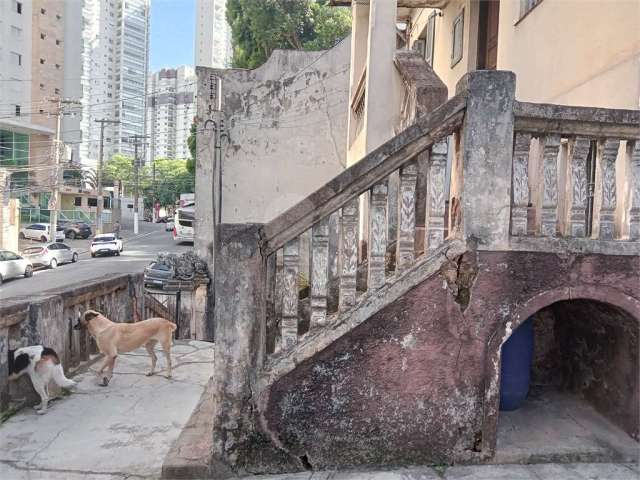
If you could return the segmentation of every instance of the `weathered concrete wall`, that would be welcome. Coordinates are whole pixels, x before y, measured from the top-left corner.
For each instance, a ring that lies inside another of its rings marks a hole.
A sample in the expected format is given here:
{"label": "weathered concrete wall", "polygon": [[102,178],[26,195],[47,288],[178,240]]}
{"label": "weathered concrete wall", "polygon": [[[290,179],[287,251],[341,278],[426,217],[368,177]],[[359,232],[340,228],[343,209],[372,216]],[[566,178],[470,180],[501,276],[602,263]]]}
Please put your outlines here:
{"label": "weathered concrete wall", "polygon": [[[637,280],[637,257],[510,252],[479,252],[466,254],[411,291],[398,301],[384,309],[273,384],[263,417],[266,430],[294,460],[302,457],[314,468],[340,467],[363,464],[445,463],[455,461],[477,461],[491,456],[495,447],[501,344],[521,322],[541,309],[562,300],[587,299],[614,304],[635,318],[634,330],[636,337],[640,318],[640,290]],[[638,362],[630,353],[631,343],[620,351],[616,362]],[[637,398],[637,382],[626,390],[630,398]],[[634,416],[612,416],[613,420],[634,421]],[[618,404],[618,411],[628,409],[628,404]],[[601,397],[591,395],[595,405]]]}
{"label": "weathered concrete wall", "polygon": [[28,378],[22,378],[16,382],[8,382],[8,350],[33,345],[42,345],[52,348],[57,352],[66,371],[87,359],[89,354],[96,351],[94,343],[89,341],[87,331],[73,331],[79,312],[92,308],[102,312],[114,322],[134,322],[133,308],[141,309],[142,274],[129,275],[125,274],[50,291],[45,295],[35,295],[4,301],[0,310],[0,409],[6,408],[10,400],[30,395],[33,391]]}
{"label": "weathered concrete wall", "polygon": [[263,222],[270,220],[304,198],[343,170],[346,156],[345,134],[347,123],[349,72],[349,39],[345,39],[330,51],[311,52],[284,50],[276,50],[266,63],[254,70],[238,70],[198,69],[198,75],[216,74],[222,79],[222,105],[228,137],[223,143],[222,182],[222,223]]}

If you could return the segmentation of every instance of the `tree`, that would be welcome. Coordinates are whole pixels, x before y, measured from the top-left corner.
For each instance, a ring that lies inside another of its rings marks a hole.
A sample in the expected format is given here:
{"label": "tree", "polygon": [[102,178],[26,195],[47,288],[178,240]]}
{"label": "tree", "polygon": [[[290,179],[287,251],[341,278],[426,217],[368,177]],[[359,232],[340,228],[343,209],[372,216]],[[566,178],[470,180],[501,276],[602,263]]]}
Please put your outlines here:
{"label": "tree", "polygon": [[190,129],[190,133],[188,138],[187,143],[190,153],[191,158],[187,160],[187,168],[189,172],[193,175],[195,175],[196,148],[196,135],[197,125],[194,120],[191,125]]}
{"label": "tree", "polygon": [[330,48],[350,33],[351,17],[349,8],[330,7],[325,0],[227,0],[227,21],[231,27],[233,48],[233,66],[243,68],[254,68],[264,63],[275,48],[290,49],[322,50]]}
{"label": "tree", "polygon": [[162,205],[173,205],[176,200],[178,200],[181,193],[190,193],[194,192],[195,184],[195,176],[188,168],[188,160],[162,158],[154,160],[155,170],[155,185],[151,174],[149,166],[144,168],[144,174],[142,177],[143,188],[145,200],[145,204],[151,206],[153,199],[153,194],[155,191],[155,199]]}
{"label": "tree", "polygon": [[118,185],[118,191],[122,194],[123,185],[127,185],[127,187],[133,184],[134,177],[133,158],[120,154],[116,154],[106,162],[103,168],[103,184],[109,184]]}

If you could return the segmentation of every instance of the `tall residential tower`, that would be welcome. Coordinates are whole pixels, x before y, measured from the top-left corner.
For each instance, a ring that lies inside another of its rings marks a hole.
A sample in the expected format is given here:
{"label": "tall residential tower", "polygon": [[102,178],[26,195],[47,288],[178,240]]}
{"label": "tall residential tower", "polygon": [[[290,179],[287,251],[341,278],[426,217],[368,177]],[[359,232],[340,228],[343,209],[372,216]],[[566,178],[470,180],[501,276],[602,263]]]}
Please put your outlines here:
{"label": "tall residential tower", "polygon": [[195,65],[219,68],[226,68],[230,67],[231,59],[231,31],[226,19],[226,0],[196,0],[196,19],[195,52]]}
{"label": "tall residential tower", "polygon": [[134,147],[128,140],[131,135],[143,135],[145,131],[146,88],[149,54],[149,0],[68,0],[65,4],[67,17],[65,51],[65,58],[67,65],[65,80],[65,96],[80,98],[82,103],[76,118],[65,119],[64,128],[66,141],[79,143],[77,154],[84,165],[95,166],[98,162],[100,143],[100,125],[95,121],[103,118],[120,121],[119,125],[110,125],[105,128],[104,155],[105,160],[117,153],[133,155]]}

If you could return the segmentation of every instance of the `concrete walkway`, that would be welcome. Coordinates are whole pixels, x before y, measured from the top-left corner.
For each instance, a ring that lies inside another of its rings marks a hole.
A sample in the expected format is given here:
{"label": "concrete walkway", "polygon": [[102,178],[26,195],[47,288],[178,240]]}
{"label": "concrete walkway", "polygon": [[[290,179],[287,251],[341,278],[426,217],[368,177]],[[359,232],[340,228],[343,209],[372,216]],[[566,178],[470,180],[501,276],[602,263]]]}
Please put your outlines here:
{"label": "concrete walkway", "polygon": [[588,464],[556,464],[463,466],[443,468],[407,468],[384,471],[322,472],[246,477],[242,480],[419,480],[635,480],[640,478],[640,471],[637,464]]}
{"label": "concrete walkway", "polygon": [[[94,373],[98,364],[74,379],[80,382],[74,393],[52,402],[46,415],[38,415],[30,408],[25,408],[0,426],[0,479],[7,480],[45,479],[50,480],[101,480],[159,478],[164,458],[197,404],[213,370],[213,344],[195,341],[185,342],[177,341],[173,349],[173,380],[164,378],[164,370],[154,377],[144,376],[151,364],[145,349],[118,356],[115,373],[109,387],[99,387]],[[158,351],[158,367],[165,368],[164,356]]]}

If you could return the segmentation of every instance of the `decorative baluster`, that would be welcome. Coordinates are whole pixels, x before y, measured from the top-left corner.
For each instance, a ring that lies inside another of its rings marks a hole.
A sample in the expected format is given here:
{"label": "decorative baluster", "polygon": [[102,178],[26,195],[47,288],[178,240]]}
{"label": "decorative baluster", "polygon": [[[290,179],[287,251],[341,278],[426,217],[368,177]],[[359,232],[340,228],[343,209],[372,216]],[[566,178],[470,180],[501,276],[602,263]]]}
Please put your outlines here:
{"label": "decorative baluster", "polygon": [[447,141],[442,141],[435,144],[431,147],[430,161],[428,175],[427,210],[426,242],[426,251],[433,250],[443,243],[444,239],[445,205],[445,183],[447,152]]}
{"label": "decorative baluster", "polygon": [[370,233],[368,263],[368,282],[367,286],[370,291],[377,289],[383,286],[385,282],[385,261],[387,241],[387,219],[388,197],[388,190],[386,180],[372,186],[370,197],[369,221],[370,229]]}
{"label": "decorative baluster", "polygon": [[636,140],[631,149],[631,199],[630,222],[630,240],[640,240],[640,141]]}
{"label": "decorative baluster", "polygon": [[359,202],[359,198],[356,197],[345,204],[342,208],[342,215],[340,221],[340,248],[339,263],[340,277],[339,300],[339,307],[341,311],[346,310],[355,305],[356,299],[356,282],[358,255]]}
{"label": "decorative baluster", "polygon": [[398,222],[397,237],[396,260],[396,272],[400,273],[410,267],[414,261],[415,257],[415,235],[416,213],[416,186],[418,171],[417,161],[412,161],[400,169],[400,183],[398,199]]}
{"label": "decorative baluster", "polygon": [[311,282],[311,305],[310,328],[314,328],[326,325],[327,311],[327,299],[329,247],[329,218],[327,217],[314,225],[312,229],[312,249]]}
{"label": "decorative baluster", "polygon": [[614,228],[616,204],[616,173],[615,164],[620,141],[612,139],[607,139],[603,142],[599,142],[599,149],[601,153],[601,158],[600,163],[602,171],[602,200],[600,212],[600,221],[599,238],[602,240],[612,240],[614,237]]}
{"label": "decorative baluster", "polygon": [[275,252],[267,257],[266,264],[266,347],[265,351],[268,355],[275,351],[275,344],[277,319],[276,310],[276,290],[277,286],[276,282],[277,270],[277,256]]}
{"label": "decorative baluster", "polygon": [[282,349],[287,350],[294,346],[297,342],[298,316],[298,298],[299,294],[298,289],[299,259],[299,238],[296,238],[284,245],[284,271],[283,286],[281,334]]}
{"label": "decorative baluster", "polygon": [[511,209],[511,234],[515,236],[526,236],[528,227],[527,216],[529,201],[528,168],[531,134],[517,133],[515,137],[515,141],[513,157],[513,168],[512,185],[513,197]]}
{"label": "decorative baluster", "polygon": [[560,139],[558,135],[549,135],[545,138],[543,153],[543,197],[541,218],[542,222],[541,232],[543,236],[547,236],[552,237],[556,236],[557,228],[558,202],[557,180],[558,158]]}
{"label": "decorative baluster", "polygon": [[573,237],[585,237],[586,233],[586,218],[588,178],[587,177],[587,165],[586,163],[590,148],[590,140],[582,137],[577,137],[569,144],[570,186],[570,199],[569,222],[569,235]]}

